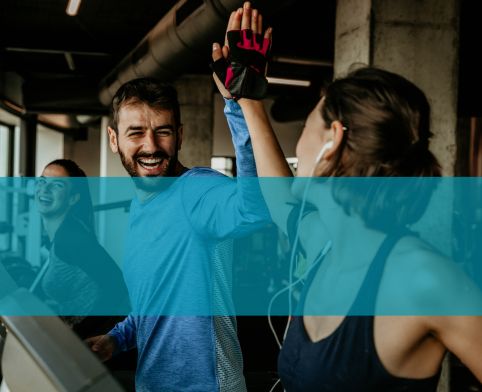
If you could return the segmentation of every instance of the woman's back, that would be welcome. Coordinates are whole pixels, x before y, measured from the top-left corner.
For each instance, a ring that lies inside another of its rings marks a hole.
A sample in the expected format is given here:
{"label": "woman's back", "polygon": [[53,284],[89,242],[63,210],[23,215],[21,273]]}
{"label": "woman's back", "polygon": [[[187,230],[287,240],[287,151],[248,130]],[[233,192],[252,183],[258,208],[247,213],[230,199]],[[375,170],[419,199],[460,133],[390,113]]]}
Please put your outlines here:
{"label": "woman's back", "polygon": [[[443,346],[432,337],[428,336],[421,317],[388,317],[368,315],[370,316],[323,317],[313,316],[296,317],[293,321],[279,358],[279,369],[283,384],[288,391],[373,391],[377,390],[390,391],[431,391],[436,389],[438,378],[438,370],[445,351]],[[367,272],[363,271],[363,282],[357,286],[357,293],[347,314],[357,314],[364,308],[367,314],[374,314],[382,278],[388,259],[397,259],[397,255],[389,257],[402,236],[408,233],[404,231],[385,238],[369,267]],[[337,293],[332,291],[330,296],[322,296],[322,291],[316,291],[318,302],[338,302]],[[307,287],[314,287],[313,282],[321,269],[314,272],[307,283]],[[305,308],[304,314],[321,314],[312,309],[312,313]],[[332,309],[340,309],[339,304],[332,304]],[[400,248],[393,253],[405,253]]]}
{"label": "woman's back", "polygon": [[[120,269],[115,262],[99,243],[94,233],[80,221],[72,216],[67,216],[57,231],[51,246],[49,266],[42,281],[43,290],[47,295],[51,293],[58,301],[63,312],[76,310],[81,314],[98,314],[103,311],[107,312],[127,299],[127,293]],[[66,301],[67,297],[76,302],[75,306]],[[123,310],[128,311],[127,306]]]}

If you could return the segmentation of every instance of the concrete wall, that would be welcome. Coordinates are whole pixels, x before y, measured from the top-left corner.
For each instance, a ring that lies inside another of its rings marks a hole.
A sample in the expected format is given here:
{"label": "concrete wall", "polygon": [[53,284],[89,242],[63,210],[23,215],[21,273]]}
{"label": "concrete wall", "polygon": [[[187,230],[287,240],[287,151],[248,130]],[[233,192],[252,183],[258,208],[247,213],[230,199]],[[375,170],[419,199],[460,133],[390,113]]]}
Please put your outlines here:
{"label": "concrete wall", "polygon": [[375,23],[373,63],[401,74],[417,84],[427,95],[432,109],[432,127],[434,134],[431,145],[433,151],[441,163],[445,175],[453,175],[454,171],[456,147],[455,138],[457,119],[458,51],[458,5],[456,0],[425,0],[421,1],[407,0],[377,0],[374,8],[376,24]]}
{"label": "concrete wall", "polygon": [[419,86],[427,95],[432,107],[432,128],[435,135],[430,147],[442,164],[444,175],[453,175],[456,149],[455,141],[458,71],[458,29],[459,13],[457,0],[338,0],[335,51],[335,75],[339,76],[345,74],[355,62],[381,67],[401,74]]}
{"label": "concrete wall", "polygon": [[371,49],[370,45],[371,35],[371,1],[367,0],[340,0],[337,2],[336,17],[335,48],[334,61],[334,73],[335,77],[339,77],[347,73],[350,67],[355,63],[370,64],[370,59]]}
{"label": "concrete wall", "polygon": [[180,153],[179,158],[184,165],[189,167],[196,166],[210,166],[210,160],[212,155],[213,143],[213,90],[212,77],[205,75],[187,75],[176,81],[175,86],[177,88],[179,101],[181,106],[181,119],[183,126],[183,142]]}

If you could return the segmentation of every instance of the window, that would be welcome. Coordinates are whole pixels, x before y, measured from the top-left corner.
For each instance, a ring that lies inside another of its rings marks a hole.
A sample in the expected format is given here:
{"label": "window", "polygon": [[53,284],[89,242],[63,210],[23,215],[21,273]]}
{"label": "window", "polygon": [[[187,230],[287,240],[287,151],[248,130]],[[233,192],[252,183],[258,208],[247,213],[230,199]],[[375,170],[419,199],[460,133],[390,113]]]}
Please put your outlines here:
{"label": "window", "polygon": [[234,175],[233,168],[234,170],[234,158],[228,157],[212,157],[211,160],[211,168],[231,177]]}
{"label": "window", "polygon": [[7,177],[9,174],[11,154],[10,153],[10,147],[11,133],[11,128],[7,126],[0,123],[0,177]]}

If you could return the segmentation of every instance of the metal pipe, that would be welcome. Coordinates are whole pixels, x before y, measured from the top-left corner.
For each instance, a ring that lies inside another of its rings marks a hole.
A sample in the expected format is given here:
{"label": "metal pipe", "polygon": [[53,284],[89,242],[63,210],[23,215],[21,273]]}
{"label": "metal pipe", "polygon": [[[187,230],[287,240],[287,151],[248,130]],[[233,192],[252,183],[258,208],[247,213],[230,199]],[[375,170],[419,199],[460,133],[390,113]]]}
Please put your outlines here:
{"label": "metal pipe", "polygon": [[[209,50],[210,43],[223,37],[227,19],[231,11],[241,6],[244,0],[182,0],[172,8],[144,38],[101,83],[99,98],[104,105],[108,105],[118,88],[124,83],[132,79],[140,77],[155,77],[162,80],[171,81],[188,69],[191,63],[198,60],[200,54]],[[263,9],[274,8],[278,9],[291,0],[278,1],[272,0],[265,0],[263,4]]]}
{"label": "metal pipe", "polygon": [[331,61],[302,58],[287,57],[281,56],[273,56],[272,61],[274,62],[290,64],[297,65],[318,66],[321,67],[333,67],[333,62]]}

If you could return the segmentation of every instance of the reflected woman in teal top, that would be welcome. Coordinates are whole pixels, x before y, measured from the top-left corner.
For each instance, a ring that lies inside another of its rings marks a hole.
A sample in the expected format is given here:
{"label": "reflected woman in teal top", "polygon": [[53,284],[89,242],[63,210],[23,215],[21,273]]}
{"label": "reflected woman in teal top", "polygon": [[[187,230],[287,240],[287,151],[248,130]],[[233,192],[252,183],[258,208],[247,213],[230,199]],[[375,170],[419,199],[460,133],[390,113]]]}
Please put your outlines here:
{"label": "reflected woman in teal top", "polygon": [[82,337],[86,337],[102,328],[99,324],[103,324],[108,319],[94,318],[85,316],[120,315],[128,312],[128,304],[127,293],[120,269],[98,241],[95,234],[93,208],[86,176],[82,169],[72,160],[60,159],[48,164],[37,181],[35,196],[37,207],[50,242],[49,261],[39,285],[47,303]]}

